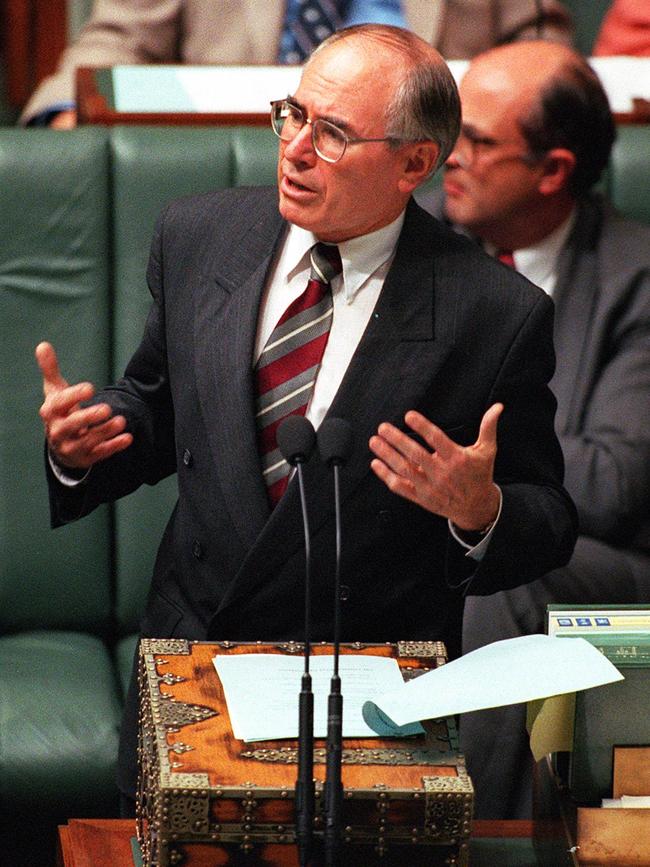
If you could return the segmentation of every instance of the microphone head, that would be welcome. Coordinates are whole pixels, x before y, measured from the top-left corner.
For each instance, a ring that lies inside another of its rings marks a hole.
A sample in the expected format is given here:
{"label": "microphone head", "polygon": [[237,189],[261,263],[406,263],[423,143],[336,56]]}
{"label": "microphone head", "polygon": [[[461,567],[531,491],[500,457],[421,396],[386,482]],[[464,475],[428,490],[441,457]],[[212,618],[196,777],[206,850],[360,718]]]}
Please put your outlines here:
{"label": "microphone head", "polygon": [[318,446],[323,461],[328,464],[342,466],[346,464],[352,454],[353,446],[353,435],[351,425],[346,420],[339,418],[327,418],[321,424],[318,431]]}
{"label": "microphone head", "polygon": [[315,432],[312,423],[302,415],[290,415],[281,422],[277,430],[277,443],[283,457],[292,467],[309,459],[315,444]]}

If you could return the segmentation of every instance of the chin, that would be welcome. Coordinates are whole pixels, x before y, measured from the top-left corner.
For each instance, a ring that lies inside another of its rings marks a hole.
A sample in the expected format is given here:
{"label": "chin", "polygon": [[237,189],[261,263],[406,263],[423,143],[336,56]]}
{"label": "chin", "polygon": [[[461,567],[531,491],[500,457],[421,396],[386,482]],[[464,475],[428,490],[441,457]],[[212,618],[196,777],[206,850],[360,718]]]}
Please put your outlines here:
{"label": "chin", "polygon": [[315,226],[316,222],[310,214],[308,210],[302,207],[297,206],[293,203],[286,200],[281,197],[279,204],[279,210],[281,215],[285,220],[306,230],[316,232]]}
{"label": "chin", "polygon": [[463,207],[463,204],[457,200],[455,201],[447,198],[444,206],[445,215],[451,222],[463,225],[469,225],[472,223],[474,214],[471,208],[467,207]]}

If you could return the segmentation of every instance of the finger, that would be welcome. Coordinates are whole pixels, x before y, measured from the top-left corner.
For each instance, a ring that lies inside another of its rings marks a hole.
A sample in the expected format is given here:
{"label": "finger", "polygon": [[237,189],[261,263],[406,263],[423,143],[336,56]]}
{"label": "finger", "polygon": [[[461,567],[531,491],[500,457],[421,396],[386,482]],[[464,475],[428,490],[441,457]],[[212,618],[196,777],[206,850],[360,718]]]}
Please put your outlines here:
{"label": "finger", "polygon": [[497,402],[489,408],[484,415],[481,422],[478,438],[475,444],[477,446],[486,446],[496,450],[497,442],[497,429],[499,418],[504,408],[503,404]]}
{"label": "finger", "polygon": [[[56,418],[65,416],[76,410],[81,402],[88,400],[94,395],[94,389],[91,383],[82,383],[53,390],[46,394],[46,398],[40,410],[41,417],[46,424]],[[99,404],[91,410],[97,412],[99,408],[109,406]]]}
{"label": "finger", "polygon": [[420,413],[416,411],[408,411],[405,416],[405,421],[408,426],[423,439],[438,456],[444,460],[450,459],[455,451],[459,446],[444,433],[441,429]]}
{"label": "finger", "polygon": [[105,423],[89,430],[78,438],[68,437],[58,443],[54,452],[58,460],[65,465],[76,467],[87,467],[129,446],[133,440],[132,434],[124,432],[125,420],[123,416],[116,416]]}
{"label": "finger", "polygon": [[379,425],[378,432],[379,438],[383,440],[402,455],[408,460],[415,464],[421,465],[430,457],[430,453],[421,445],[414,440],[411,435],[402,431],[390,423],[385,422]]}
{"label": "finger", "polygon": [[400,475],[394,472],[381,460],[377,459],[373,459],[370,464],[371,468],[377,477],[388,487],[391,492],[411,501],[416,502],[415,490],[412,482]]}
{"label": "finger", "polygon": [[69,441],[74,445],[78,445],[83,438],[92,447],[103,438],[120,433],[124,430],[126,423],[123,416],[111,417],[111,409],[106,403],[77,411],[62,417],[57,417],[50,421],[48,431],[48,439],[52,447],[61,448],[65,442]]}
{"label": "finger", "polygon": [[43,377],[43,384],[44,392],[46,396],[50,391],[64,388],[68,385],[67,381],[61,376],[56,353],[53,346],[48,342],[45,341],[38,344],[35,350],[35,356]]}
{"label": "finger", "polygon": [[[413,460],[394,447],[382,436],[377,435],[372,437],[369,442],[370,449],[391,471],[402,477],[413,480],[423,471],[421,464]],[[422,460],[426,460],[430,457],[426,451],[420,447],[417,447],[421,453]],[[381,431],[383,426],[379,426]]]}
{"label": "finger", "polygon": [[92,465],[93,464],[106,459],[117,453],[125,450],[132,444],[133,440],[132,434],[126,432],[116,436],[97,445],[92,451],[89,456]]}
{"label": "finger", "polygon": [[74,449],[68,441],[67,448],[60,452],[56,452],[57,459],[62,465],[82,469],[87,469],[100,461],[104,460],[129,447],[133,441],[133,435],[126,432],[98,443],[94,447],[89,449],[83,448],[78,445]]}

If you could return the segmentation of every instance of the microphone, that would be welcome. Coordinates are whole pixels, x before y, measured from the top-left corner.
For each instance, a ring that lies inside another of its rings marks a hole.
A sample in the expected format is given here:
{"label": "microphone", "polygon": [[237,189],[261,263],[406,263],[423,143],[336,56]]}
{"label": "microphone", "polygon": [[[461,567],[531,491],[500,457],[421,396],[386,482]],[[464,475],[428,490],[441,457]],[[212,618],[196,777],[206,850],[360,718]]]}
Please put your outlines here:
{"label": "microphone", "polygon": [[336,532],[335,588],[334,609],[334,659],[328,704],[325,795],[325,862],[328,867],[338,867],[342,822],[343,787],[341,778],[343,699],[339,671],[340,625],[341,614],[340,587],[341,545],[341,511],[339,477],[340,468],[346,464],[352,452],[353,446],[352,428],[347,421],[337,418],[324,419],[318,431],[318,446],[323,461],[333,469]]}
{"label": "microphone", "polygon": [[315,810],[315,793],[313,771],[313,698],[311,674],[309,669],[310,653],[311,590],[310,571],[310,536],[302,467],[313,450],[315,442],[315,431],[310,421],[301,415],[291,415],[283,420],[277,429],[277,441],[281,454],[290,465],[296,468],[299,485],[305,541],[305,567],[304,666],[299,697],[298,770],[295,792],[296,833],[301,867],[308,865],[311,857],[313,837],[313,825]]}

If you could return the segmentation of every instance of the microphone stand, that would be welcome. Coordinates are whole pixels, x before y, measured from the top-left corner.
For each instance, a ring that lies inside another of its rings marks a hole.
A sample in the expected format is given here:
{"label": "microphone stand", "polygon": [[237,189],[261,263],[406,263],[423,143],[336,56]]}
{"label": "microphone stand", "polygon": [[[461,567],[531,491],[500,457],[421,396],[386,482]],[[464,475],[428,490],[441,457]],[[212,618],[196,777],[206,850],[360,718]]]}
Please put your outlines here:
{"label": "microphone stand", "polygon": [[341,565],[341,514],[340,469],[351,457],[353,446],[352,428],[347,421],[337,418],[326,418],[318,430],[318,444],[322,459],[333,468],[336,541],[334,604],[334,660],[328,704],[325,797],[325,826],[324,835],[326,867],[337,867],[339,862],[342,831],[342,809],[344,792],[341,777],[343,700],[339,670],[341,619],[340,579]]}
{"label": "microphone stand", "polygon": [[300,867],[307,867],[311,859],[313,842],[313,826],[315,810],[315,788],[313,772],[313,712],[314,702],[310,670],[311,592],[310,564],[311,560],[309,523],[302,466],[313,450],[315,439],[315,431],[310,421],[301,415],[293,415],[284,419],[277,428],[277,441],[281,454],[290,465],[296,468],[298,478],[305,542],[305,581],[304,670],[299,698],[298,771],[295,790],[296,835]]}
{"label": "microphone stand", "polygon": [[337,867],[339,859],[342,819],[343,789],[341,774],[342,754],[342,731],[343,701],[339,672],[340,626],[341,613],[340,606],[341,525],[339,476],[340,462],[335,460],[333,464],[335,499],[336,541],[334,621],[334,665],[328,700],[327,736],[326,747],[325,818],[325,829],[324,834],[326,867]]}
{"label": "microphone stand", "polygon": [[296,467],[299,486],[305,538],[306,560],[305,593],[304,671],[302,676],[299,700],[298,771],[296,786],[296,833],[301,867],[308,865],[311,857],[315,806],[315,792],[313,772],[313,711],[314,701],[310,668],[310,623],[311,603],[310,570],[310,541],[307,508],[302,470],[302,460],[296,460]]}

